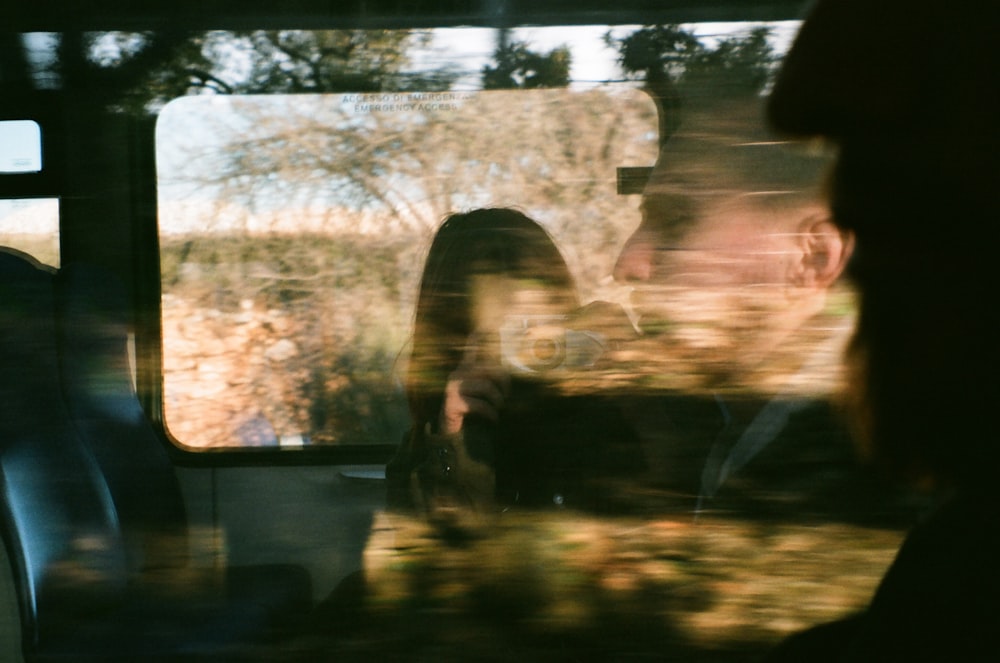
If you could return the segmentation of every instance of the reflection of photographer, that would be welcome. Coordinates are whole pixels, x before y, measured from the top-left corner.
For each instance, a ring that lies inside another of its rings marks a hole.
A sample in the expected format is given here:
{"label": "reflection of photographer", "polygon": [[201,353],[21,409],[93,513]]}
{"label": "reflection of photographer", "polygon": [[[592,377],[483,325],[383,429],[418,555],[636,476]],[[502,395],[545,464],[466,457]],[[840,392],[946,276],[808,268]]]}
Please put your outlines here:
{"label": "reflection of photographer", "polygon": [[538,224],[514,210],[492,209],[451,216],[437,233],[426,260],[416,309],[413,340],[407,370],[407,390],[413,425],[386,470],[389,505],[419,509],[448,530],[483,523],[482,517],[511,505],[604,508],[604,491],[597,485],[610,476],[632,475],[643,465],[636,437],[615,406],[598,395],[566,395],[544,377],[560,378],[598,365],[621,336],[636,334],[620,306],[602,303],[580,308],[572,277],[554,242]]}

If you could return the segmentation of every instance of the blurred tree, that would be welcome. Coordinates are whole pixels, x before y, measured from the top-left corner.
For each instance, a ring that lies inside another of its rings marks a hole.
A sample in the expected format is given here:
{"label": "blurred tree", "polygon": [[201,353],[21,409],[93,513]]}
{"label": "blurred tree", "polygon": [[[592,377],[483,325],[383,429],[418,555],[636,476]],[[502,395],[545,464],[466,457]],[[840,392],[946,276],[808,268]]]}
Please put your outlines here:
{"label": "blurred tree", "polygon": [[660,110],[660,140],[666,140],[679,126],[681,101],[698,101],[759,95],[770,82],[778,59],[768,40],[771,31],[765,27],[757,27],[748,32],[721,39],[713,46],[708,45],[693,32],[677,24],[644,27],[622,38],[616,38],[610,32],[605,35],[605,43],[619,52],[619,63],[626,76],[643,80],[646,88],[656,100]]}
{"label": "blurred tree", "polygon": [[482,74],[483,89],[525,89],[567,87],[570,81],[571,52],[565,44],[546,53],[542,53],[531,50],[525,42],[515,41],[507,42],[501,30],[501,37],[494,55],[496,66],[484,66]]}
{"label": "blurred tree", "polygon": [[659,118],[659,134],[661,143],[674,133],[679,125],[681,98],[676,82],[683,76],[687,65],[695,55],[703,52],[704,48],[695,35],[675,25],[662,25],[645,27],[621,39],[614,38],[610,32],[605,35],[607,45],[619,51],[619,64],[627,76],[641,78],[646,89],[656,101]]}
{"label": "blurred tree", "polygon": [[412,47],[425,44],[429,37],[427,32],[379,30],[340,30],[336,31],[259,31],[234,34],[232,45],[249,64],[249,72],[234,84],[234,91],[245,93],[266,93],[341,92],[346,91],[365,92],[418,90],[433,91],[447,89],[456,76],[442,69],[415,74],[406,71],[409,61],[408,53]]}
{"label": "blurred tree", "polygon": [[105,109],[143,113],[146,107],[184,93],[188,88],[191,70],[209,71],[208,62],[200,52],[201,37],[174,32],[161,32],[156,34],[115,32],[99,33],[66,32],[59,35],[51,42],[53,50],[42,70],[34,72],[35,79],[47,78],[50,85],[78,99],[79,103],[96,110]]}
{"label": "blurred tree", "polygon": [[704,53],[706,49],[693,33],[676,25],[662,25],[645,27],[621,39],[614,38],[609,32],[604,39],[608,45],[617,49],[619,53],[619,63],[627,75],[642,75],[647,82],[665,79],[675,84],[683,75],[689,63],[696,57]]}
{"label": "blurred tree", "polygon": [[778,60],[768,40],[770,33],[768,28],[758,27],[745,34],[721,39],[713,49],[704,49],[694,55],[687,64],[682,79],[682,88],[704,90],[714,90],[717,96],[755,96],[763,92],[771,82]]}
{"label": "blurred tree", "polygon": [[768,40],[771,31],[765,27],[755,27],[748,32],[720,39],[714,46],[708,45],[693,32],[678,25],[645,26],[621,39],[607,33],[604,41],[619,52],[619,64],[627,76],[641,78],[648,84],[670,83],[681,88],[701,84],[705,78],[712,78],[712,84],[718,86],[721,82],[726,94],[759,94],[770,81],[778,60]]}
{"label": "blurred tree", "polygon": [[19,35],[12,33],[0,32],[0,84],[8,95],[11,91],[22,92],[29,88],[30,74],[26,53]]}
{"label": "blurred tree", "polygon": [[[434,110],[420,110],[420,92],[382,110],[334,97],[288,98],[234,97],[213,105],[214,115],[180,109],[178,116],[163,117],[164,156],[168,147],[178,171],[161,173],[161,184],[176,184],[253,213],[257,226],[282,226],[282,214],[303,224],[311,217],[326,229],[375,224],[388,236],[425,235],[450,212],[489,205],[515,205],[542,220],[562,241],[591,250],[578,263],[581,287],[592,287],[612,269],[609,263],[637,220],[616,193],[616,168],[623,164],[648,164],[656,160],[656,113],[647,96],[632,90],[491,91],[465,95]],[[209,127],[176,131],[174,122],[189,117]],[[206,211],[206,228],[224,215],[219,211]],[[179,217],[188,224],[194,212],[181,210]],[[162,201],[174,194],[164,188]]]}
{"label": "blurred tree", "polygon": [[387,90],[441,90],[449,88],[456,75],[445,68],[414,73],[408,72],[410,49],[426,42],[430,34],[418,31],[358,30],[317,31],[290,30],[286,31],[214,32],[185,33],[175,32],[140,33],[116,32],[62,34],[55,42],[55,52],[46,70],[35,75],[51,77],[62,89],[86,91],[91,102],[133,113],[154,112],[175,97],[206,92],[229,94],[337,92],[350,91],[371,92]]}

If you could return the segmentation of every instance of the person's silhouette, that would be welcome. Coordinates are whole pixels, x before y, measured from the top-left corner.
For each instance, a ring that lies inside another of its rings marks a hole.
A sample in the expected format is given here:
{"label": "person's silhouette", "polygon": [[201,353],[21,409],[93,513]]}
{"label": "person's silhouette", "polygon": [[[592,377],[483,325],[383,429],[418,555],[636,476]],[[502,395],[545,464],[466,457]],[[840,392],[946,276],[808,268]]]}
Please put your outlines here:
{"label": "person's silhouette", "polygon": [[821,0],[803,27],[783,66],[769,103],[773,125],[787,133],[831,138],[840,148],[831,187],[834,222],[856,235],[856,252],[850,268],[861,294],[859,322],[848,360],[856,375],[852,400],[856,427],[866,456],[898,476],[940,491],[943,504],[910,534],[865,613],[851,622],[795,636],[774,654],[775,660],[914,661],[1000,660],[998,592],[1000,588],[1000,497],[992,487],[1000,456],[994,413],[1000,398],[1000,345],[996,341],[996,295],[1000,290],[995,254],[1000,234],[996,213],[1000,63],[990,40],[997,27],[996,4],[963,1],[939,3],[890,0],[873,5],[861,0]]}

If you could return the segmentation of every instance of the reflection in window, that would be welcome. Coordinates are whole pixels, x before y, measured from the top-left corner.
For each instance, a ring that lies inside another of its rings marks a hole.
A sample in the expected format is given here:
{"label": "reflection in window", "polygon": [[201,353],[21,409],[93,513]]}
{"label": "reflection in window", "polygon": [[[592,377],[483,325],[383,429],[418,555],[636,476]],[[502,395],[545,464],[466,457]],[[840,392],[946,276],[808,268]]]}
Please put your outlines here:
{"label": "reflection in window", "polygon": [[412,321],[413,302],[423,257],[433,232],[448,213],[488,205],[516,206],[540,220],[560,243],[588,300],[607,287],[615,253],[638,219],[636,200],[616,195],[616,168],[653,164],[657,152],[656,111],[651,97],[633,87],[578,90],[495,91],[184,98],[167,106],[158,126],[165,402],[166,423],[179,442],[191,446],[397,443],[409,421],[398,380]]}

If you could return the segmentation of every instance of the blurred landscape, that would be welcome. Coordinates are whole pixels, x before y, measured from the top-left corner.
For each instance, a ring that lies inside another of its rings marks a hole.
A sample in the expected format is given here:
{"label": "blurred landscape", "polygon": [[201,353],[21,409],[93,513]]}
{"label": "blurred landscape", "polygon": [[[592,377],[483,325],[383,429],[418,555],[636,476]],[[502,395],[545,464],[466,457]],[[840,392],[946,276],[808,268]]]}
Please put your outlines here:
{"label": "blurred landscape", "polygon": [[399,281],[400,267],[414,250],[398,240],[340,239],[327,236],[272,237],[267,239],[224,236],[184,242],[166,241],[162,248],[164,289],[163,308],[164,368],[168,422],[172,434],[184,444],[195,446],[230,445],[263,446],[280,444],[280,437],[304,435],[314,444],[397,444],[407,417],[396,378],[398,355],[404,348],[409,320]]}
{"label": "blurred landscape", "polygon": [[544,514],[523,512],[504,513],[492,528],[469,538],[447,538],[420,521],[384,514],[376,520],[366,554],[364,578],[350,578],[316,625],[316,631],[280,653],[295,660],[369,660],[372,656],[411,661],[668,661],[717,663],[753,660],[793,632],[850,615],[865,606],[903,536],[896,530],[850,526],[834,522],[777,522],[709,517],[696,522],[682,515],[649,519],[599,519],[569,512]]}

